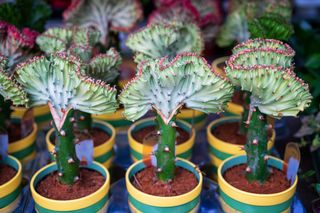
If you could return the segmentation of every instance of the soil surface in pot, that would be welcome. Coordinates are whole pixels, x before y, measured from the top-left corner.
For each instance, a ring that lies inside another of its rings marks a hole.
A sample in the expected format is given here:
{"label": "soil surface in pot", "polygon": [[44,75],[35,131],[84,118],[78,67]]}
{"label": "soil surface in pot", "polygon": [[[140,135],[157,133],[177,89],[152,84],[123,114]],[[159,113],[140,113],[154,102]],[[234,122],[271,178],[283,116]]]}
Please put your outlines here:
{"label": "soil surface in pot", "polygon": [[185,169],[180,167],[176,167],[174,179],[171,182],[165,183],[159,180],[158,179],[156,173],[156,167],[147,167],[135,175],[132,181],[134,186],[141,191],[148,194],[165,197],[181,195],[186,193],[194,189],[198,185],[198,181],[194,174]]}
{"label": "soil surface in pot", "polygon": [[[147,136],[151,134],[155,136],[157,131],[155,127],[156,126],[150,126],[143,128],[133,133],[133,138],[137,141],[141,143],[143,142],[146,137]],[[179,127],[176,128],[177,132],[177,145],[181,144],[185,142],[190,138],[190,134],[186,131]],[[152,137],[155,139],[156,141],[156,137]]]}
{"label": "soil surface in pot", "polygon": [[[94,147],[98,146],[104,143],[108,140],[110,139],[110,135],[101,129],[99,128],[92,128],[89,132],[90,135],[92,136],[94,144]],[[87,134],[77,134],[81,142],[81,140],[84,140],[89,137],[88,136]],[[53,141],[50,142],[55,145],[55,135],[52,136],[53,140]]]}
{"label": "soil surface in pot", "polygon": [[[12,143],[22,139],[21,125],[19,124],[17,124],[11,123],[8,129],[6,130],[8,131],[9,143]],[[31,132],[33,129],[32,127]]]}
{"label": "soil surface in pot", "polygon": [[[227,142],[231,144],[240,145],[245,145],[247,140],[245,135],[239,134],[239,130],[240,126],[239,122],[230,122],[226,123],[220,124],[211,130],[212,134],[219,139],[225,142]],[[268,136],[270,140],[272,133],[272,131],[269,131]]]}
{"label": "soil surface in pot", "polygon": [[58,173],[57,171],[48,175],[42,180],[37,184],[36,189],[37,192],[44,197],[56,200],[71,200],[81,198],[89,195],[97,191],[105,182],[105,177],[98,172],[90,169],[80,168],[80,179],[72,185],[65,185],[60,183],[58,179]]}
{"label": "soil surface in pot", "polygon": [[269,177],[267,181],[262,185],[258,182],[255,182],[257,181],[251,183],[247,180],[245,176],[246,173],[245,168],[246,170],[246,165],[244,164],[240,164],[242,165],[235,166],[227,170],[224,174],[224,178],[228,183],[237,188],[244,191],[252,193],[263,194],[267,194],[278,193],[284,191],[289,188],[290,188],[290,184],[288,180],[286,178],[286,174],[282,171],[278,169],[274,168],[270,168],[272,172],[271,172]]}
{"label": "soil surface in pot", "polygon": [[13,168],[5,164],[0,164],[0,186],[4,184],[10,180],[16,175],[17,171]]}

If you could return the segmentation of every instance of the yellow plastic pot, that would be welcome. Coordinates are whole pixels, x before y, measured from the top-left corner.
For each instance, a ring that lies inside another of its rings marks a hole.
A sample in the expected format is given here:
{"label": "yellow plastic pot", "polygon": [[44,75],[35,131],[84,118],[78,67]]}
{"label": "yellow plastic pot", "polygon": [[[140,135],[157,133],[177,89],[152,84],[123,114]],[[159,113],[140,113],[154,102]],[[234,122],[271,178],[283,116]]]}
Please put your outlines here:
{"label": "yellow plastic pot", "polygon": [[[244,154],[239,156],[234,156],[222,162],[218,170],[218,181],[221,204],[222,207],[225,212],[233,212],[256,213],[265,213],[276,212],[289,213],[293,197],[295,193],[298,180],[297,176],[293,185],[288,189],[284,191],[279,193],[269,194],[259,194],[246,192],[238,189],[229,184],[223,177],[224,172],[230,168],[237,165],[241,164],[246,163],[247,158]],[[268,161],[268,165],[275,168],[282,170],[284,165],[282,161],[276,158],[271,157]]]}
{"label": "yellow plastic pot", "polygon": [[21,190],[22,172],[22,168],[21,164],[18,159],[12,156],[8,156],[3,160],[1,162],[14,168],[17,172],[13,178],[7,182],[1,185],[0,186],[0,212],[3,213],[9,213],[14,211],[19,205],[21,198]]}
{"label": "yellow plastic pot", "polygon": [[92,117],[95,119],[104,121],[111,124],[115,128],[117,132],[123,132],[127,131],[128,127],[132,124],[132,122],[125,119],[123,115],[123,113],[124,109],[119,109],[115,112],[110,114],[105,114],[97,115],[93,114]]}
{"label": "yellow plastic pot", "polygon": [[178,115],[177,114],[177,118],[185,121],[189,123],[197,130],[201,129],[205,125],[207,116],[205,113],[191,109],[182,109]]}
{"label": "yellow plastic pot", "polygon": [[[39,129],[46,129],[50,126],[50,122],[52,119],[52,117],[48,105],[43,105],[41,106],[37,106],[33,108],[33,112],[35,121],[37,124]],[[27,109],[23,107],[14,107],[14,111],[12,113],[13,118],[21,119]]]}
{"label": "yellow plastic pot", "polygon": [[139,213],[144,212],[142,213],[151,212],[166,213],[170,212],[189,213],[197,212],[199,206],[200,200],[200,195],[202,187],[203,178],[201,172],[196,169],[195,165],[188,161],[180,158],[178,158],[175,165],[186,169],[191,172],[195,175],[199,182],[197,186],[191,191],[182,195],[177,196],[165,197],[155,196],[147,194],[138,190],[131,182],[134,175],[140,171],[145,168],[145,166],[142,161],[143,160],[137,162],[130,166],[126,173],[126,187],[129,194],[129,207],[131,210],[131,212]]}
{"label": "yellow plastic pot", "polygon": [[[133,123],[130,127],[128,131],[128,138],[130,149],[131,158],[132,158],[134,162],[141,160],[144,156],[148,156],[153,151],[153,147],[151,146],[147,147],[140,142],[136,141],[133,137],[133,133],[143,128],[156,125],[154,118],[146,118],[148,119],[143,119],[137,122]],[[192,149],[195,142],[195,137],[196,133],[194,129],[191,125],[186,122],[181,120],[177,120],[176,122],[177,126],[190,133],[191,133],[190,138],[182,144],[176,145],[176,155],[179,157],[186,159],[191,159],[192,153]]]}
{"label": "yellow plastic pot", "polygon": [[[230,117],[226,117],[215,120],[208,125],[207,130],[207,137],[209,144],[209,154],[211,161],[214,179],[216,179],[216,177],[217,169],[224,160],[234,155],[246,154],[244,153],[246,152],[240,148],[244,147],[241,145],[237,145],[229,143],[225,141],[223,141],[216,137],[212,134],[212,129],[224,123],[239,122],[240,122],[240,117],[238,116],[232,116]],[[270,151],[272,148],[274,144],[275,140],[275,132],[273,129],[272,134],[272,135],[269,141],[268,142],[268,150]]]}
{"label": "yellow plastic pot", "polygon": [[[111,167],[114,156],[114,150],[113,148],[115,141],[116,132],[112,125],[102,121],[94,120],[93,123],[93,127],[99,128],[109,134],[110,136],[109,140],[98,146],[94,147],[94,160],[100,163],[106,167],[106,168],[110,168]],[[54,148],[54,144],[52,143],[54,135],[54,130],[53,128],[48,131],[48,132],[46,136],[46,140],[47,148],[50,153],[52,152]],[[53,156],[51,156],[52,158],[53,160]]]}
{"label": "yellow plastic pot", "polygon": [[37,212],[42,213],[57,213],[92,212],[105,213],[108,206],[109,196],[110,180],[110,176],[108,170],[102,165],[96,162],[92,162],[94,163],[84,167],[97,171],[105,177],[105,181],[101,188],[95,192],[85,197],[77,199],[71,200],[55,200],[44,197],[38,193],[35,189],[37,185],[44,177],[58,169],[56,163],[49,164],[38,171],[32,178],[30,184],[30,188],[32,196],[35,202],[35,208]]}
{"label": "yellow plastic pot", "polygon": [[17,141],[16,141],[9,143],[8,152],[8,153],[12,155],[18,159],[24,164],[28,162],[29,161],[34,159],[36,155],[36,140],[37,136],[38,128],[36,123],[33,123],[33,128],[31,133],[27,136]]}

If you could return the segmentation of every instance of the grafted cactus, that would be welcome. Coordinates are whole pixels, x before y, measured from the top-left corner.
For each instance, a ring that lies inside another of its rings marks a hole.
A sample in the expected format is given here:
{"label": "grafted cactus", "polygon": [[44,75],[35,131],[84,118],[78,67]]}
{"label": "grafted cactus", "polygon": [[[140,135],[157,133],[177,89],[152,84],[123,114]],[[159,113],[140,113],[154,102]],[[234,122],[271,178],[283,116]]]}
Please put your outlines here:
{"label": "grafted cactus", "polygon": [[0,21],[0,54],[8,58],[8,67],[11,71],[13,69],[15,65],[21,62],[26,59],[29,55],[30,51],[33,47],[35,43],[35,40],[38,34],[38,33],[27,28],[22,29],[21,31],[16,28],[15,26],[10,24],[3,21]]}
{"label": "grafted cactus", "polygon": [[[43,51],[48,54],[58,52],[66,52],[71,55],[79,57],[82,61],[81,65],[82,67],[81,72],[85,75],[97,80],[103,81],[107,83],[111,83],[119,76],[118,68],[121,62],[121,58],[118,52],[112,48],[104,54],[100,54],[92,58],[94,46],[99,42],[100,36],[99,31],[88,28],[71,27],[69,28],[51,28],[49,29],[37,38],[37,43]],[[91,114],[79,111],[75,112],[77,130],[81,131],[89,131],[92,126]]]}
{"label": "grafted cactus", "polygon": [[174,175],[175,145],[176,136],[175,123],[176,115],[181,107],[185,105],[186,107],[208,113],[214,113],[223,110],[225,104],[230,100],[233,90],[232,85],[225,79],[215,74],[205,60],[205,59],[195,54],[185,53],[177,56],[171,61],[166,57],[160,59],[148,61],[140,64],[138,73],[136,78],[129,83],[120,95],[120,101],[124,106],[124,116],[128,119],[133,121],[138,119],[150,110],[154,109],[157,115],[156,119],[159,126],[160,139],[156,155],[159,180],[168,181],[172,179]]}
{"label": "grafted cactus", "polygon": [[311,101],[311,95],[306,84],[294,74],[292,60],[295,52],[287,45],[277,40],[267,39],[250,40],[235,47],[232,55],[227,62],[226,72],[232,83],[237,86],[240,86],[242,90],[250,92],[251,98],[249,114],[246,124],[248,125],[247,142],[245,148],[247,155],[247,177],[250,182],[256,180],[262,183],[268,178],[267,158],[268,126],[266,120],[266,115],[278,118],[285,116],[295,116],[301,111],[308,107]]}
{"label": "grafted cactus", "polygon": [[45,57],[35,57],[24,63],[18,65],[16,71],[17,79],[28,95],[29,105],[34,106],[48,104],[53,118],[57,141],[55,151],[60,180],[64,184],[71,184],[79,178],[79,160],[76,158],[74,136],[72,129],[73,123],[75,119],[73,115],[74,110],[80,110],[89,113],[101,114],[114,112],[118,106],[116,99],[116,90],[102,81],[94,79],[83,74],[80,60],[73,56],[68,55],[65,53],[58,53]]}
{"label": "grafted cactus", "polygon": [[67,10],[63,14],[64,20],[68,23],[73,25],[87,27],[91,27],[101,32],[101,43],[107,46],[109,38],[108,38],[110,30],[117,32],[127,32],[131,30],[135,25],[138,20],[142,14],[140,2],[137,0],[107,0],[109,1],[101,0],[73,0],[71,4]]}
{"label": "grafted cactus", "polygon": [[234,43],[234,42],[239,43],[243,42],[250,38],[259,38],[257,37],[284,40],[288,40],[293,32],[290,22],[292,10],[290,1],[286,0],[282,0],[278,1],[274,0],[244,0],[238,1],[231,1],[231,10],[225,22],[220,29],[217,39],[217,44],[222,47],[228,46]]}
{"label": "grafted cactus", "polygon": [[176,22],[169,25],[167,24],[159,23],[150,25],[142,29],[137,32],[130,35],[126,43],[127,46],[132,49],[135,53],[135,61],[139,63],[145,60],[155,59],[160,58],[166,56],[170,59],[181,53],[188,52],[200,53],[203,48],[203,43],[202,38],[200,32],[198,28],[195,24],[189,23]]}
{"label": "grafted cactus", "polygon": [[205,41],[208,42],[212,40],[216,35],[218,31],[222,16],[220,8],[219,1],[215,0],[177,0],[175,1],[156,1],[156,3],[159,8],[153,12],[149,18],[149,23],[160,23],[158,22],[166,23],[170,23],[175,21],[179,21],[185,23],[189,23],[193,22],[197,24],[201,30]]}

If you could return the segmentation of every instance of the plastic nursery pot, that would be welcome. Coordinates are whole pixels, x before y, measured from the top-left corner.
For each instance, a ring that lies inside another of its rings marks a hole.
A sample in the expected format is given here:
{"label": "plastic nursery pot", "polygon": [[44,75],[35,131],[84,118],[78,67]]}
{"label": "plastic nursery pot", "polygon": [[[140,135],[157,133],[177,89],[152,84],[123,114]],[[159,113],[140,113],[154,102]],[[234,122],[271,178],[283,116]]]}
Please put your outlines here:
{"label": "plastic nursery pot", "polygon": [[105,177],[105,181],[101,188],[100,188],[95,192],[87,196],[78,199],[70,200],[55,200],[44,197],[38,193],[35,189],[37,185],[44,177],[58,169],[56,163],[52,163],[44,167],[37,172],[32,178],[30,184],[30,188],[32,196],[35,202],[35,208],[37,212],[44,213],[55,213],[62,212],[60,213],[75,212],[106,212],[107,207],[109,199],[110,177],[108,170],[102,165],[96,162],[92,162],[94,163],[84,167],[86,168],[97,171]]}
{"label": "plastic nursery pot", "polygon": [[21,197],[20,193],[21,193],[22,170],[22,168],[21,164],[18,159],[12,156],[7,156],[4,160],[0,161],[0,163],[4,163],[4,164],[8,165],[16,170],[16,174],[15,175],[12,179],[5,183],[1,185],[0,186],[0,212],[6,213],[13,212],[18,206],[20,202]]}
{"label": "plastic nursery pot", "polygon": [[[226,75],[225,72],[222,67],[225,65],[225,61],[230,57],[226,56],[225,57],[221,57],[214,60],[212,64],[212,68],[213,68],[215,72],[225,76]],[[227,115],[241,115],[243,111],[243,106],[232,102],[229,102],[227,106],[226,113],[223,114]]]}
{"label": "plastic nursery pot", "polygon": [[[244,145],[238,145],[229,143],[218,138],[214,135],[213,136],[212,130],[216,127],[220,125],[225,123],[240,122],[240,117],[238,116],[232,116],[230,117],[225,117],[217,119],[210,123],[207,128],[207,138],[209,145],[209,154],[211,161],[212,166],[213,178],[216,179],[217,169],[221,164],[224,160],[234,155],[246,154],[245,153],[245,151],[241,149]],[[268,142],[268,150],[270,151],[272,148],[274,144],[275,140],[275,132],[276,131],[272,130],[272,135]]]}
{"label": "plastic nursery pot", "polygon": [[[153,146],[149,146],[145,145],[138,141],[134,139],[133,134],[139,130],[143,129],[143,128],[156,125],[156,121],[152,118],[146,118],[132,124],[129,129],[128,132],[128,139],[130,148],[130,152],[132,160],[135,162],[142,159],[144,155],[145,156],[146,156],[150,155],[153,150]],[[181,120],[177,120],[176,122],[177,126],[181,128],[187,132],[191,134],[188,140],[181,144],[177,145],[176,146],[176,153],[177,157],[180,157],[186,159],[191,159],[192,153],[192,149],[195,142],[195,137],[196,133],[189,123],[186,122]]]}
{"label": "plastic nursery pot", "polygon": [[177,114],[177,118],[185,121],[189,123],[197,130],[201,129],[205,125],[207,116],[205,113],[191,109],[182,109],[178,115]]}
{"label": "plastic nursery pot", "polygon": [[[14,156],[24,164],[28,162],[29,161],[34,159],[36,155],[36,140],[37,136],[38,128],[36,123],[33,123],[33,128],[31,133],[25,137],[20,139],[21,140],[14,141],[9,143],[8,152],[9,154]],[[17,120],[13,120],[13,122],[20,122]]]}
{"label": "plastic nursery pot", "polygon": [[[288,213],[290,212],[290,208],[294,194],[295,194],[297,183],[297,177],[291,187],[284,191],[279,193],[269,194],[259,194],[246,192],[238,189],[229,184],[223,177],[224,172],[230,168],[240,164],[246,163],[247,157],[244,155],[240,155],[229,158],[223,162],[220,166],[218,170],[218,181],[220,197],[222,207],[225,212],[235,212],[258,213],[282,212]],[[282,170],[284,165],[283,161],[274,157],[270,157],[268,161],[268,166]]]}
{"label": "plastic nursery pot", "polygon": [[[102,121],[94,120],[93,123],[93,127],[98,128],[106,132],[110,137],[109,139],[102,144],[94,147],[94,160],[100,163],[106,167],[106,168],[110,168],[110,165],[111,167],[114,156],[114,150],[113,148],[115,141],[116,132],[112,125]],[[52,142],[54,138],[54,128],[50,129],[46,135],[46,140],[47,148],[50,153],[52,152],[54,148],[54,144]],[[51,155],[52,160],[55,158]]]}
{"label": "plastic nursery pot", "polygon": [[130,166],[126,173],[126,187],[128,191],[129,195],[129,206],[132,212],[159,212],[157,213],[165,212],[163,213],[172,212],[186,213],[189,212],[197,212],[199,206],[200,200],[200,193],[201,193],[203,177],[200,171],[196,169],[195,165],[188,161],[178,157],[175,165],[186,169],[194,174],[198,180],[198,185],[191,191],[187,193],[178,196],[164,197],[150,195],[142,192],[137,189],[131,182],[134,175],[145,168],[145,166],[142,161],[142,160],[137,162]]}
{"label": "plastic nursery pot", "polygon": [[[49,128],[50,124],[50,122],[52,119],[52,117],[48,105],[43,105],[41,106],[37,106],[33,108],[33,111],[34,117],[39,129],[45,129]],[[27,109],[23,107],[14,107],[14,111],[12,113],[13,118],[16,118],[21,119]]]}
{"label": "plastic nursery pot", "polygon": [[106,114],[98,115],[93,114],[92,117],[92,118],[110,123],[115,128],[117,132],[125,132],[132,123],[132,122],[125,119],[123,115],[123,113],[124,109],[120,108],[122,109],[119,109],[115,112],[110,114]]}

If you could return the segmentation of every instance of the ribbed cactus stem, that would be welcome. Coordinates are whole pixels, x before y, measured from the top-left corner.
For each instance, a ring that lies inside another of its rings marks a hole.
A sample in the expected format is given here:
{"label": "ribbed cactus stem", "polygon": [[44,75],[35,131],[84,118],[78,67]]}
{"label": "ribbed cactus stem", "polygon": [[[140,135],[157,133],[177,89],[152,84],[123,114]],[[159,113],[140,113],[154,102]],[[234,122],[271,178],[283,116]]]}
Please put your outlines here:
{"label": "ribbed cactus stem", "polygon": [[266,116],[265,114],[261,113],[257,107],[250,107],[249,116],[248,118],[249,126],[247,134],[247,142],[245,146],[245,150],[247,155],[247,163],[246,176],[249,182],[258,181],[262,183],[266,181],[268,177],[267,156],[266,158],[267,153],[268,133],[268,128]]}
{"label": "ribbed cactus stem", "polygon": [[157,160],[157,172],[158,178],[162,181],[167,182],[173,179],[174,175],[175,167],[175,150],[176,134],[175,121],[175,117],[172,118],[168,124],[165,123],[162,118],[158,115],[157,115],[156,119],[159,129],[159,134],[160,132],[159,139],[158,148],[155,155]]}
{"label": "ribbed cactus stem", "polygon": [[85,130],[90,130],[92,126],[92,118],[90,113],[88,113],[78,110],[76,110],[74,114],[75,118],[76,125],[76,129],[81,132]]}
{"label": "ribbed cactus stem", "polygon": [[54,122],[53,121],[56,135],[55,152],[56,150],[56,162],[58,167],[58,171],[59,179],[62,184],[70,185],[74,183],[75,181],[79,179],[79,161],[76,156],[74,136],[72,119],[74,115],[74,110],[70,109],[67,113],[66,118],[60,130],[59,131]]}
{"label": "ribbed cactus stem", "polygon": [[244,99],[243,110],[241,120],[239,132],[242,135],[246,135],[248,130],[247,117],[248,119],[249,111],[250,100],[250,96],[249,92],[247,92],[243,91],[242,98]]}
{"label": "ribbed cactus stem", "polygon": [[3,96],[0,95],[0,132],[1,130],[5,130],[7,129],[6,124],[7,121],[10,120],[10,116],[11,112],[10,105],[11,107],[10,101],[5,100]]}

